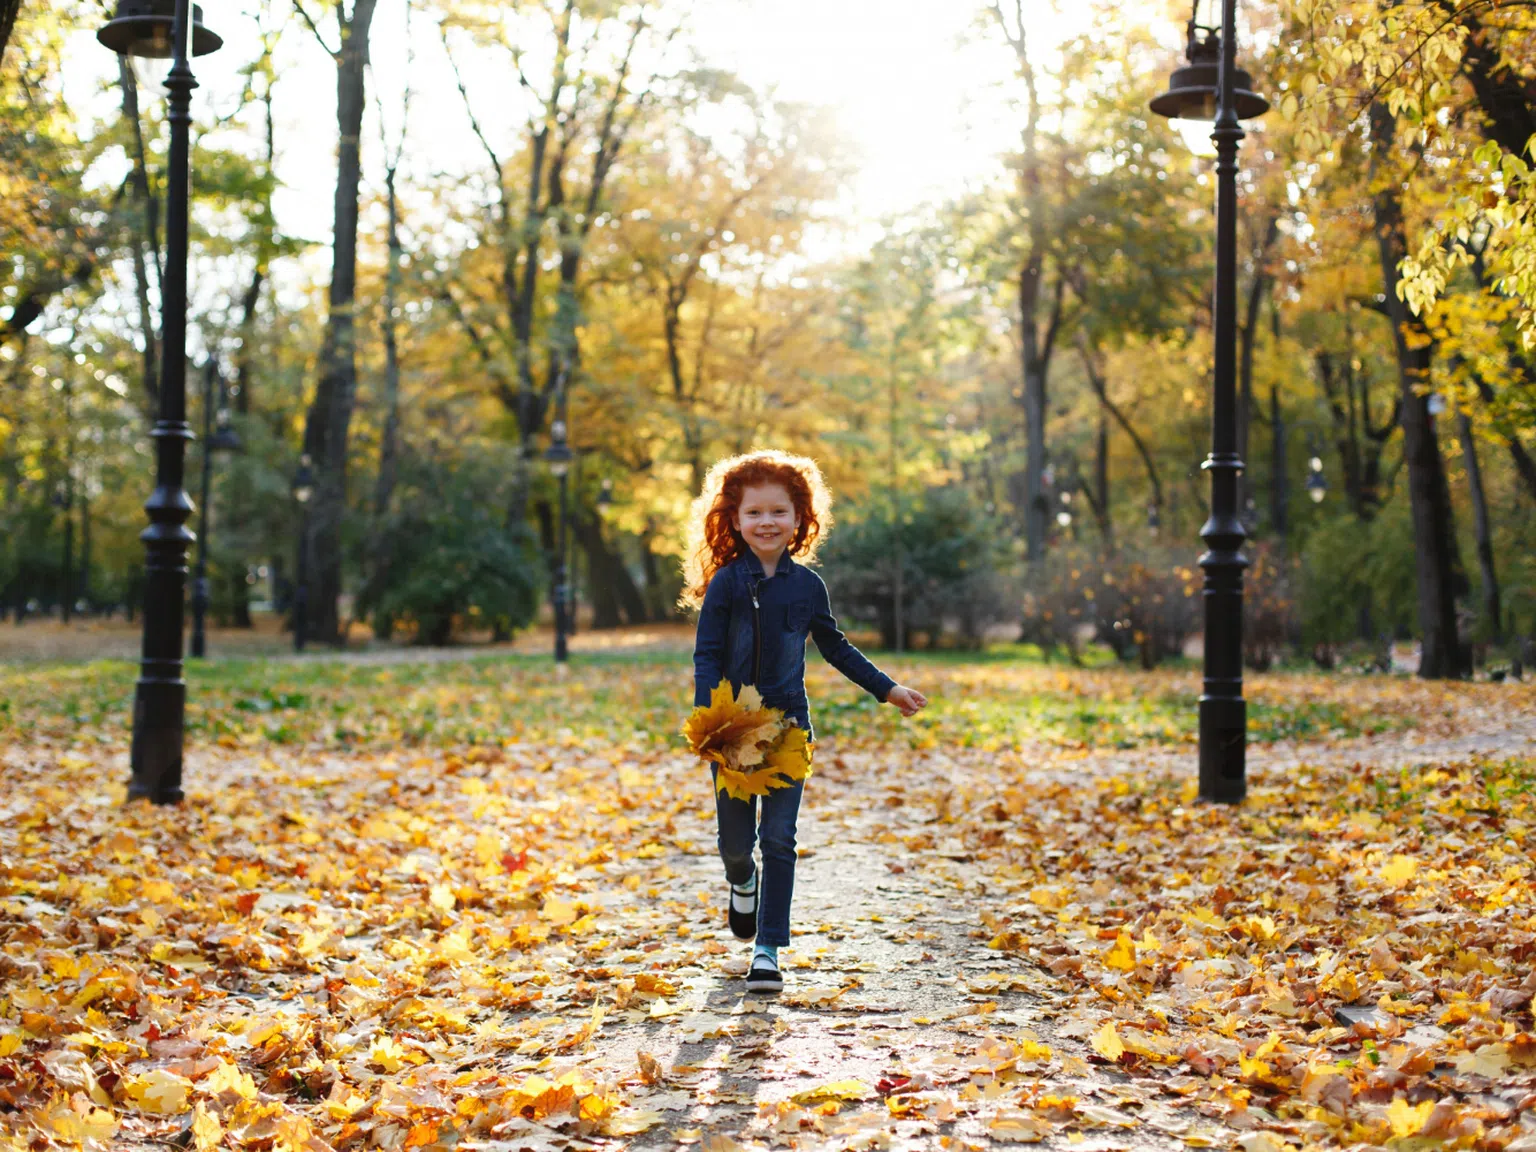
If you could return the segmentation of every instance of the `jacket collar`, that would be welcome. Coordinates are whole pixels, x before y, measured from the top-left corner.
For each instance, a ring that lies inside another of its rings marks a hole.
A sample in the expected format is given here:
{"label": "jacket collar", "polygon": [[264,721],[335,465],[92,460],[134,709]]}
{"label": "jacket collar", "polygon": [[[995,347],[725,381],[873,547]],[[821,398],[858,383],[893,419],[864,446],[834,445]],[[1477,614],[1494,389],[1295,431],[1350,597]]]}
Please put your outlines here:
{"label": "jacket collar", "polygon": [[[754,551],[749,547],[742,556],[741,561],[745,575],[761,580],[765,578],[765,572],[762,563]],[[795,564],[787,549],[780,557],[774,576],[786,575]]]}

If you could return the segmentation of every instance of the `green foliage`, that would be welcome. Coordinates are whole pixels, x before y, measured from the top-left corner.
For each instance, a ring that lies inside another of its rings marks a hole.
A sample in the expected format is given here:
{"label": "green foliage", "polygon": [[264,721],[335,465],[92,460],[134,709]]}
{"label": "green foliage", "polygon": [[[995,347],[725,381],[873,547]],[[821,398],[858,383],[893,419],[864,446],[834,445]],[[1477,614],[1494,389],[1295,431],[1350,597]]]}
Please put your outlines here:
{"label": "green foliage", "polygon": [[931,488],[902,510],[899,524],[893,520],[891,507],[866,504],[857,520],[839,525],[822,554],[834,609],[854,621],[877,626],[887,649],[896,646],[895,593],[896,556],[901,556],[903,620],[906,634],[922,633],[931,647],[947,632],[955,632],[966,646],[979,646],[987,627],[1015,614],[1001,570],[1007,559],[1004,528],[964,488]]}
{"label": "green foliage", "polygon": [[1310,647],[1331,647],[1357,640],[1376,642],[1384,635],[1406,634],[1413,626],[1416,611],[1413,539],[1407,500],[1400,495],[1390,500],[1368,524],[1346,513],[1322,523],[1309,534],[1302,553],[1301,600],[1303,642]]}
{"label": "green foliage", "polygon": [[455,467],[419,460],[408,469],[397,492],[399,505],[382,526],[382,545],[387,565],[361,604],[393,622],[414,626],[416,643],[441,645],[450,642],[456,624],[472,619],[511,632],[532,622],[539,602],[543,571],[530,532],[521,524],[509,529],[492,511],[504,502],[494,499],[499,486],[490,470],[469,465]]}

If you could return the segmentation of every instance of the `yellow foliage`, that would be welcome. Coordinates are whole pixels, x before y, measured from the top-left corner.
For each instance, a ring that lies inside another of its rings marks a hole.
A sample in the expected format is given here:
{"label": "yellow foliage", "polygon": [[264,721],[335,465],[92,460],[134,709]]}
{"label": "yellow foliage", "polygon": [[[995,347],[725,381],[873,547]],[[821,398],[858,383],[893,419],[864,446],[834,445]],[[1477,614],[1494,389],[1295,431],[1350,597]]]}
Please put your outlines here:
{"label": "yellow foliage", "polygon": [[694,752],[717,765],[717,788],[732,798],[745,801],[754,796],[766,796],[770,790],[787,787],[810,776],[811,748],[802,729],[786,722],[782,711],[764,707],[755,686],[744,686],[738,697],[727,680],[712,689],[710,705],[695,708],[682,729]]}

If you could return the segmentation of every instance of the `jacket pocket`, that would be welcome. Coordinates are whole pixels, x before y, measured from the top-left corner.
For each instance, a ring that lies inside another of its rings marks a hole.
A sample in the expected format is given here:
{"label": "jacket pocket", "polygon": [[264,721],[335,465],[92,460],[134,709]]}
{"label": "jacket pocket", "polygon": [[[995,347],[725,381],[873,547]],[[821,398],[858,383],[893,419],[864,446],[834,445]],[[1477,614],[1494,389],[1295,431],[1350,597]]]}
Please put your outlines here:
{"label": "jacket pocket", "polygon": [[807,631],[812,614],[812,606],[807,600],[788,604],[786,611],[786,632],[803,634]]}

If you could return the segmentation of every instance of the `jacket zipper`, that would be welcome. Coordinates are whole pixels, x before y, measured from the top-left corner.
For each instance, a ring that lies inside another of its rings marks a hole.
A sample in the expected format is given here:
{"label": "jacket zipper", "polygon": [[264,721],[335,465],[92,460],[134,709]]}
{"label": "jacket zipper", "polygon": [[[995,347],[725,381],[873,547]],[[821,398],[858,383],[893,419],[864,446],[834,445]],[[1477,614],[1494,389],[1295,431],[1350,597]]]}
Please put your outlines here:
{"label": "jacket zipper", "polygon": [[755,640],[754,685],[759,685],[761,676],[761,656],[762,644],[760,606],[757,583],[753,583],[751,587],[751,595],[754,611],[754,636]]}

